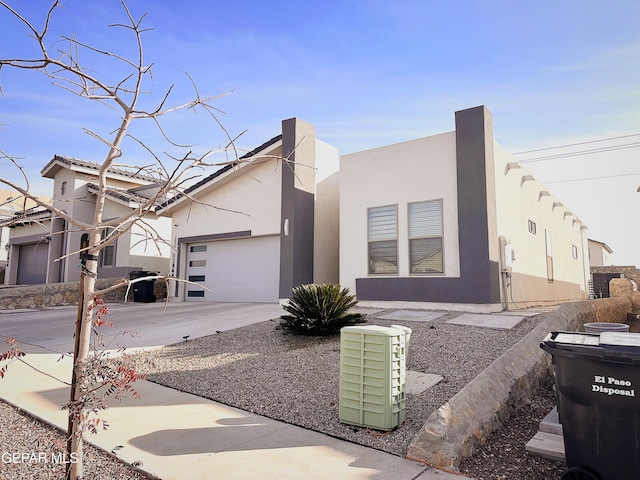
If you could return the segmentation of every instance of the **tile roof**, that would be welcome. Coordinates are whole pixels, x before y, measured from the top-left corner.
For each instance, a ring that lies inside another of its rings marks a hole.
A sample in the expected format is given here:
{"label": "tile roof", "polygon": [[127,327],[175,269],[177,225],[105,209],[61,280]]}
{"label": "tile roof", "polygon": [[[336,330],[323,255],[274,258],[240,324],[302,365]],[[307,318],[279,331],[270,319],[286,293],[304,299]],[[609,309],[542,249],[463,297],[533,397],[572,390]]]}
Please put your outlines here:
{"label": "tile roof", "polygon": [[38,206],[22,211],[13,212],[12,216],[7,215],[0,222],[0,226],[12,226],[29,224],[35,221],[44,220],[48,220],[52,216],[51,212],[43,207]]}
{"label": "tile roof", "polygon": [[[41,174],[48,170],[54,163],[59,162],[71,166],[77,166],[98,171],[102,165],[100,164],[70,157],[54,155],[53,159],[41,170]],[[110,173],[130,178],[140,180],[151,182],[158,180],[151,176],[136,171],[113,167],[108,169]]]}
{"label": "tile roof", "polygon": [[[122,189],[115,189],[109,186],[106,191],[106,195],[113,198],[129,203],[135,203],[141,205],[147,202],[150,199],[136,194],[130,191]],[[98,192],[99,186],[92,183],[88,183],[87,188],[91,191]]]}

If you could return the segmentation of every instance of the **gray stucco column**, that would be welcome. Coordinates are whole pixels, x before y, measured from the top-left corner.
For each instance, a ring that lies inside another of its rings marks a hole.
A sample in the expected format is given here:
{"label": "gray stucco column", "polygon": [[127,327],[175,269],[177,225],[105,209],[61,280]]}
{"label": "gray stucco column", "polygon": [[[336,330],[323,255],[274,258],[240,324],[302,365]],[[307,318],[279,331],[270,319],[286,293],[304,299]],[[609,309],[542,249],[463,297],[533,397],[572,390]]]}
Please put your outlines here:
{"label": "gray stucco column", "polygon": [[279,298],[284,299],[289,298],[293,287],[313,282],[313,262],[315,183],[315,127],[296,118],[282,121],[282,191],[281,214],[280,273]]}
{"label": "gray stucco column", "polygon": [[493,121],[492,113],[482,106],[455,112],[456,128],[456,140],[459,244],[461,275],[468,287],[474,290],[469,293],[471,303],[500,303],[499,243],[497,229],[495,183]]}

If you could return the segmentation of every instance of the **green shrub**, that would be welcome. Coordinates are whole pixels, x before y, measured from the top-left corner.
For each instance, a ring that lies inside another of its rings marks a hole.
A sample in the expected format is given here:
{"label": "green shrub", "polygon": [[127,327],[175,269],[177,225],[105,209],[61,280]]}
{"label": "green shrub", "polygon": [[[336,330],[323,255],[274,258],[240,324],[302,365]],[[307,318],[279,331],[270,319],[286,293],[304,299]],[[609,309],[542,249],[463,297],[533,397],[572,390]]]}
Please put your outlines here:
{"label": "green shrub", "polygon": [[343,326],[351,325],[366,322],[364,315],[355,313],[348,313],[349,309],[355,306],[357,302],[347,287],[343,288],[339,285],[325,284],[311,284],[294,287],[291,299],[282,307],[290,314],[281,316],[281,327],[288,332],[306,335],[328,335],[337,334]]}

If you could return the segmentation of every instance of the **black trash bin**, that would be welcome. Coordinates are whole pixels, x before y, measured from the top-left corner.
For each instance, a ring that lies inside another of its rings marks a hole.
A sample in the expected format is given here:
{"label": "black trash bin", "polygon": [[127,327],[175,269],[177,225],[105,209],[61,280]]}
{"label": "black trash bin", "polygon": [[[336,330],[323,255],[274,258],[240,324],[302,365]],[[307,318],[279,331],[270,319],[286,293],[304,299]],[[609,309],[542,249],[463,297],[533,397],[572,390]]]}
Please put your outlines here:
{"label": "black trash bin", "polygon": [[[155,302],[156,298],[154,294],[154,289],[155,279],[150,279],[137,282],[132,285],[134,302],[141,302],[146,303]],[[132,280],[149,276],[157,275],[157,272],[139,271],[130,271],[130,279]]]}
{"label": "black trash bin", "polygon": [[552,355],[555,368],[556,394],[560,422],[563,428],[566,460],[568,470],[563,474],[562,480],[640,480],[640,333],[603,332],[599,334],[571,332],[551,332],[541,344],[541,348]]}

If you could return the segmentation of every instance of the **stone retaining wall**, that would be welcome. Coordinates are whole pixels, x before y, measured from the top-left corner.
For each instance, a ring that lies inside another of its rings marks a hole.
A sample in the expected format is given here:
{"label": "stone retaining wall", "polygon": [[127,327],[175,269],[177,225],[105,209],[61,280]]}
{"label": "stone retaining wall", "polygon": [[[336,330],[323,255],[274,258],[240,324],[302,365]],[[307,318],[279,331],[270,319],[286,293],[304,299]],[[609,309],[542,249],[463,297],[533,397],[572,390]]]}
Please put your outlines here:
{"label": "stone retaining wall", "polygon": [[477,446],[481,443],[511,415],[516,409],[529,401],[533,392],[549,379],[552,371],[551,356],[540,348],[540,343],[550,331],[580,331],[584,323],[595,322],[606,322],[623,323],[631,307],[631,301],[627,298],[620,297],[567,303],[551,314],[539,325],[514,346],[494,362],[459,392],[430,416],[420,432],[416,435],[409,448],[407,457],[441,469],[456,470],[462,460],[472,455]]}
{"label": "stone retaining wall", "polygon": [[640,269],[638,269],[634,266],[600,266],[596,267],[590,267],[590,273],[622,273],[627,278],[633,280],[636,284],[640,285]]}
{"label": "stone retaining wall", "polygon": [[[0,287],[0,309],[40,309],[54,306],[77,305],[79,282],[74,282],[42,285]],[[125,286],[107,293],[104,298],[107,303],[123,303],[127,289]],[[162,280],[154,282],[154,295],[158,300],[166,298],[166,283]],[[122,279],[97,279],[96,286],[97,290],[105,289],[122,281]],[[133,301],[133,285],[128,292],[127,301]]]}
{"label": "stone retaining wall", "polygon": [[[44,285],[21,286],[7,287],[0,289],[0,309],[25,309],[44,308],[54,306],[73,305],[77,305],[78,299],[79,282],[70,282]],[[105,295],[105,301],[113,303],[123,303],[126,290],[126,286],[110,292]],[[98,280],[96,284],[96,289],[104,289],[121,281],[121,279],[106,279],[104,280]],[[129,301],[133,300],[131,292],[129,294]]]}

